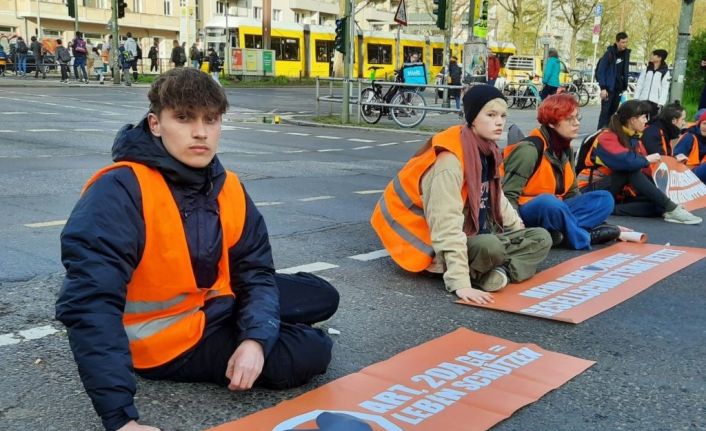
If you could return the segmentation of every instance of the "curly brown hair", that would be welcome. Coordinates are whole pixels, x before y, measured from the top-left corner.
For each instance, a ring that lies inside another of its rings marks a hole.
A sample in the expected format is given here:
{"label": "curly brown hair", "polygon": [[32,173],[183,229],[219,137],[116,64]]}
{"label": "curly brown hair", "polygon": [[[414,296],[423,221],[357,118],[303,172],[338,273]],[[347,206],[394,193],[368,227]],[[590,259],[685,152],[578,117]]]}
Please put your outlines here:
{"label": "curly brown hair", "polygon": [[181,67],[172,69],[158,77],[152,84],[148,94],[148,98],[150,102],[150,112],[159,116],[162,110],[166,108],[193,111],[199,111],[204,110],[216,112],[222,115],[226,112],[229,106],[224,90],[208,75],[196,69]]}

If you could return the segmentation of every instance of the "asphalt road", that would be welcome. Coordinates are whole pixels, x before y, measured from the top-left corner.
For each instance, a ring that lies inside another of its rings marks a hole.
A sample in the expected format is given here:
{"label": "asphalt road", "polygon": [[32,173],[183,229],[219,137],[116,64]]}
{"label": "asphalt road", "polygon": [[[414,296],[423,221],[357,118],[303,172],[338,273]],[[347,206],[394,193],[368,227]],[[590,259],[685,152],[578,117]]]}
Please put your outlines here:
{"label": "asphalt road", "polygon": [[[267,221],[278,269],[308,265],[341,290],[341,310],[325,325],[342,331],[335,338],[334,359],[328,372],[301,389],[279,392],[260,390],[234,394],[213,385],[139,381],[137,404],[145,423],[158,425],[167,430],[200,430],[255,412],[461,327],[596,361],[595,366],[498,425],[497,430],[706,430],[706,375],[702,370],[706,349],[703,275],[706,265],[703,260],[660,282],[635,297],[577,326],[455,304],[438,278],[410,275],[398,269],[387,256],[361,262],[350,257],[382,249],[367,222],[380,191],[428,135],[390,131],[263,124],[260,119],[272,111],[305,115],[314,111],[311,89],[228,90],[232,109],[225,124],[219,157],[226,167],[237,172]],[[0,85],[0,217],[0,341],[0,430],[69,430],[100,429],[100,423],[84,393],[62,327],[53,320],[53,304],[63,276],[59,258],[59,234],[86,178],[108,162],[114,133],[123,123],[139,121],[147,109],[146,88],[83,87],[37,88]],[[616,218],[612,221],[649,233],[651,243],[704,247],[706,226],[676,226],[657,219]],[[554,249],[541,268],[551,267],[581,253]],[[510,115],[531,127],[532,113],[512,111]],[[594,126],[586,121],[581,131],[589,131]]]}

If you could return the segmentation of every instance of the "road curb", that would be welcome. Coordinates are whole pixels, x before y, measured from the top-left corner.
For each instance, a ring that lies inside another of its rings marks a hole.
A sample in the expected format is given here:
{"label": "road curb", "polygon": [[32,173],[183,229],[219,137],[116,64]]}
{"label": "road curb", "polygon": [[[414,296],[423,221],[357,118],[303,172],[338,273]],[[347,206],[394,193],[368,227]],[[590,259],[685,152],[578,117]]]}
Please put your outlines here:
{"label": "road curb", "polygon": [[[66,84],[55,81],[39,81],[31,80],[23,81],[13,79],[8,81],[0,79],[0,88],[10,87],[23,88],[63,88],[67,87],[72,88],[82,87],[87,88],[108,88],[127,87],[123,84],[114,84],[111,82],[106,81],[107,84],[102,85],[92,82],[88,84],[80,83],[74,83]],[[136,84],[134,83],[130,86],[138,88],[148,88],[152,84]]]}
{"label": "road curb", "polygon": [[374,131],[393,132],[407,134],[426,135],[431,136],[439,132],[437,132],[414,130],[396,129],[380,127],[368,127],[353,125],[348,125],[324,124],[313,121],[309,121],[305,119],[297,118],[299,116],[281,116],[281,122],[289,124],[303,126],[328,128],[351,129]]}

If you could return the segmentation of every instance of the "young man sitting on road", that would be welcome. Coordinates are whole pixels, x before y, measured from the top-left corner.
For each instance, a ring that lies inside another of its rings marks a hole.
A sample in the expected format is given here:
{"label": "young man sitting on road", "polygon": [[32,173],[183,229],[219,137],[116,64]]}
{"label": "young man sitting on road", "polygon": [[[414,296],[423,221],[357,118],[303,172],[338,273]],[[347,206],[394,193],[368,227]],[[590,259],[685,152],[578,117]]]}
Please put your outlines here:
{"label": "young man sitting on road", "polygon": [[331,358],[332,341],[322,331],[309,326],[332,316],[338,307],[338,293],[329,283],[311,274],[275,275],[266,224],[235,174],[224,169],[216,155],[221,132],[221,120],[229,105],[224,92],[209,76],[191,68],[176,68],[159,77],[149,90],[150,112],[139,124],[123,126],[112,145],[115,164],[102,169],[89,180],[61,235],[62,258],[67,274],[55,308],[57,317],[65,326],[83,384],[107,430],[156,430],[136,422],[139,417],[134,402],[136,382],[133,372],[149,379],[216,383],[234,390],[246,390],[256,385],[272,388],[294,388],[326,370]]}

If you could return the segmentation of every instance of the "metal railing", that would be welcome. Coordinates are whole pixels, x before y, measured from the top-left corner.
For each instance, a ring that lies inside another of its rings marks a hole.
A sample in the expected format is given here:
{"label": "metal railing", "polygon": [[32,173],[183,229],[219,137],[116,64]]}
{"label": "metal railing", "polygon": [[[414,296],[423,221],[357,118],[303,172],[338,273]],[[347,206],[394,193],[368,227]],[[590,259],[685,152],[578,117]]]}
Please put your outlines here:
{"label": "metal railing", "polygon": [[[334,95],[334,83],[338,82],[342,84],[348,81],[355,85],[350,85],[351,93],[349,96],[349,105],[355,105],[357,108],[356,125],[361,123],[361,111],[363,105],[390,108],[409,108],[409,105],[402,105],[385,102],[368,102],[362,103],[360,96],[365,88],[373,88],[373,84],[382,86],[384,88],[395,87],[430,89],[434,92],[441,90],[445,92],[451,90],[456,89],[460,90],[460,95],[468,88],[475,84],[451,85],[421,84],[415,84],[399,82],[363,79],[353,79],[317,77],[315,86],[316,90],[316,115],[318,118],[321,114],[320,102],[329,102],[329,115],[333,115],[333,103],[343,103],[343,97]],[[414,106],[417,110],[451,113],[456,113],[459,111],[454,108],[447,108],[436,104],[428,105],[425,98],[425,106]],[[328,94],[322,94],[321,89],[321,82],[328,82]]]}

